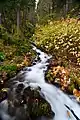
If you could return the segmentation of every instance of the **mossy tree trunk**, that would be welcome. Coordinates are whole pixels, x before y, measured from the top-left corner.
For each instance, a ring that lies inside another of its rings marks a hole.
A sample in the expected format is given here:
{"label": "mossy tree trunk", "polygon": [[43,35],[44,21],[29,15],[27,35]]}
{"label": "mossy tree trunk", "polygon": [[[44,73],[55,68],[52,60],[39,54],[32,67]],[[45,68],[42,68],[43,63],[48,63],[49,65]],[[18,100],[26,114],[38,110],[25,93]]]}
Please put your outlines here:
{"label": "mossy tree trunk", "polygon": [[17,11],[17,32],[19,32],[20,24],[20,8],[18,6]]}

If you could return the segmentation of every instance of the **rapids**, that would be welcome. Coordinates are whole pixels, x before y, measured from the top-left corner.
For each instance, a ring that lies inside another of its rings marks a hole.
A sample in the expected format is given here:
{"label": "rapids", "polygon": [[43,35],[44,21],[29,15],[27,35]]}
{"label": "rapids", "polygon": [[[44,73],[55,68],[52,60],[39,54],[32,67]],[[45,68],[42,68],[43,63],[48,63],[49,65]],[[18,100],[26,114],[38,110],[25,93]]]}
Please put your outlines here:
{"label": "rapids", "polygon": [[[25,86],[26,89],[27,86],[31,86],[34,89],[38,87],[39,87],[42,89],[39,91],[41,96],[48,101],[48,102],[51,106],[52,110],[55,114],[54,118],[52,119],[55,120],[80,120],[80,106],[77,102],[73,101],[70,97],[61,91],[61,90],[50,84],[45,82],[45,73],[47,69],[49,64],[49,58],[50,60],[51,56],[49,56],[45,53],[38,49],[34,46],[33,47],[33,51],[34,49],[37,53],[36,62],[32,66],[24,68],[20,73],[21,74],[25,74],[24,82],[23,80],[22,82]],[[6,100],[1,103],[0,104],[0,115],[2,119],[3,120],[13,120],[16,118],[11,118],[7,113],[8,106],[7,105],[7,100]],[[21,82],[17,81],[16,85],[17,85]],[[39,60],[37,59],[39,56]],[[69,112],[69,116],[68,114]],[[14,86],[15,88],[15,85]]]}

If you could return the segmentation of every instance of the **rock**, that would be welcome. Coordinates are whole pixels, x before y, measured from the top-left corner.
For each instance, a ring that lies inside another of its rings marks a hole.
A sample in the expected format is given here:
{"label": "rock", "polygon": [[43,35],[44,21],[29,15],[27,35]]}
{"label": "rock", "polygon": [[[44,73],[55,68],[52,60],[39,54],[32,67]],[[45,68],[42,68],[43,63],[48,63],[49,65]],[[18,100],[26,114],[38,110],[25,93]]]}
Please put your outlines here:
{"label": "rock", "polygon": [[0,103],[7,98],[7,91],[5,89],[1,89],[3,90],[0,90]]}
{"label": "rock", "polygon": [[[40,90],[40,88],[38,89],[33,90],[30,86],[24,89],[24,85],[23,84],[19,84],[16,89],[14,89],[10,90],[8,94],[9,94],[8,101],[9,105],[8,106],[8,111],[11,116],[15,116],[17,118],[14,120],[35,120],[39,117],[41,117],[40,120],[42,120],[44,119],[40,116],[45,116],[45,118],[52,118],[54,115],[54,113],[53,113],[49,104],[46,100],[41,97],[38,91]],[[48,120],[50,119],[46,119],[44,120]]]}
{"label": "rock", "polygon": [[5,83],[7,80],[7,73],[5,72],[0,71],[0,89],[2,89],[3,88]]}

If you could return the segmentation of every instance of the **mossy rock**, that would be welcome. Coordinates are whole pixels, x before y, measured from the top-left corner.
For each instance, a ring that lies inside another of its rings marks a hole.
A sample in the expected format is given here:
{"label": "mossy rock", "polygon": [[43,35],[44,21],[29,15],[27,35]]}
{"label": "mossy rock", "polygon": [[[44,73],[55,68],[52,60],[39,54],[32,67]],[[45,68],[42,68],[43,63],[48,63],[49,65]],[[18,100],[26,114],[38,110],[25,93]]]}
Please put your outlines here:
{"label": "mossy rock", "polygon": [[[39,88],[38,88],[35,90],[33,90],[30,86],[24,89],[24,85],[23,84],[19,84],[16,89],[15,91],[15,95],[14,92],[10,90],[8,99],[9,105],[9,114],[13,116],[16,116],[16,120],[24,120],[29,119],[34,120],[38,118],[38,117],[45,116],[52,119],[54,115],[54,114],[51,109],[51,107],[48,102],[41,97],[38,91],[41,89]],[[23,118],[19,116],[24,116]],[[24,105],[26,106],[24,109]],[[22,93],[23,90],[23,95]],[[23,112],[24,110],[24,114]],[[18,114],[18,116],[16,115]],[[17,112],[18,110],[18,113]],[[25,115],[22,115],[23,114]]]}

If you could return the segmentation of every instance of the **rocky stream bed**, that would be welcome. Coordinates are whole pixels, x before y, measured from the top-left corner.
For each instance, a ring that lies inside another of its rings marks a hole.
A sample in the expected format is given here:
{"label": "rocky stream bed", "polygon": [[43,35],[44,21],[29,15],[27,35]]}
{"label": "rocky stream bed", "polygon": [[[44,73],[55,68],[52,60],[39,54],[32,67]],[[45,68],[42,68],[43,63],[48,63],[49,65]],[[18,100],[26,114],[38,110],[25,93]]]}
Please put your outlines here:
{"label": "rocky stream bed", "polygon": [[51,56],[49,56],[40,50],[33,46],[33,51],[34,49],[37,53],[37,56],[32,66],[28,67],[26,67],[22,70],[13,78],[8,81],[6,85],[7,87],[7,99],[3,100],[0,104],[0,119],[3,120],[80,120],[80,106],[77,102],[73,100],[67,95],[63,93],[63,92],[53,85],[49,84],[50,83],[45,82],[45,73],[47,70]]}

